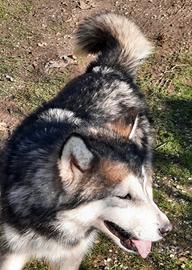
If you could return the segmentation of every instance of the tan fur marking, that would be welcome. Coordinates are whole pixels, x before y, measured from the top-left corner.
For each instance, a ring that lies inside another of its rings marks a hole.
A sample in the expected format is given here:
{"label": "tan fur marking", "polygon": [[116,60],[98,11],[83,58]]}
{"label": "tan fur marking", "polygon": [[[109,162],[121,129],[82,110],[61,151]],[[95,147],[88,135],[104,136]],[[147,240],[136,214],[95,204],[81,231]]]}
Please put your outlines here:
{"label": "tan fur marking", "polygon": [[120,182],[128,175],[128,171],[125,165],[119,162],[112,161],[106,160],[102,160],[100,164],[100,169],[101,173],[105,178],[108,184],[115,184]]}
{"label": "tan fur marking", "polygon": [[123,138],[124,138],[128,139],[132,129],[132,124],[127,125],[124,123],[120,121],[116,121],[116,122],[108,124],[107,123],[107,127],[113,131],[118,135]]}

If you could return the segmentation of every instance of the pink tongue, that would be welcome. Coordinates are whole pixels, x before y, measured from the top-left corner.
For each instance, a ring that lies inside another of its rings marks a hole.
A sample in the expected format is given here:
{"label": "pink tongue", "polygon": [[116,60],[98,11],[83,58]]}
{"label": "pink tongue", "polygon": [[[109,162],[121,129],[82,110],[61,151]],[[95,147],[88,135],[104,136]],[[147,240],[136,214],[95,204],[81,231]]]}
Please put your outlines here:
{"label": "pink tongue", "polygon": [[151,241],[144,241],[136,240],[132,240],[132,241],[136,247],[138,251],[138,252],[141,256],[142,258],[146,258],[148,255],[150,253],[152,244]]}

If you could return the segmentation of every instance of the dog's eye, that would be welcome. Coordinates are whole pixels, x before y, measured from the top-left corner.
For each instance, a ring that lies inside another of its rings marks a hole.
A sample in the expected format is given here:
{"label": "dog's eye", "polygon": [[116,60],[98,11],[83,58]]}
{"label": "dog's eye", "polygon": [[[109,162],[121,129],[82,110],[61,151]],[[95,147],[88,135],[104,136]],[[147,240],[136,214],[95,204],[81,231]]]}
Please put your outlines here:
{"label": "dog's eye", "polygon": [[124,196],[118,196],[118,198],[126,200],[131,200],[132,198],[131,194],[129,193]]}

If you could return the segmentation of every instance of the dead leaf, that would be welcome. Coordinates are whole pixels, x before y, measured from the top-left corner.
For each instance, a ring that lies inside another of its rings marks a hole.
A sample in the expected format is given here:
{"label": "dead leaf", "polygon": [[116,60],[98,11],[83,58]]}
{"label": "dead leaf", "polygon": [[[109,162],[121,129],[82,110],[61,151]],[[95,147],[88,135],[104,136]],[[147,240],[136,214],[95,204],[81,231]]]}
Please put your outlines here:
{"label": "dead leaf", "polygon": [[8,81],[13,82],[14,80],[15,79],[11,76],[7,74],[6,73],[5,77]]}
{"label": "dead leaf", "polygon": [[0,122],[0,131],[4,131],[3,132],[7,131],[7,124],[4,122]]}
{"label": "dead leaf", "polygon": [[62,70],[67,66],[70,64],[75,64],[78,62],[74,59],[76,58],[71,56],[73,55],[63,55],[58,58],[60,59],[53,59],[51,60],[46,63],[44,68],[45,72],[46,73],[47,73],[52,69],[56,68]]}
{"label": "dead leaf", "polygon": [[80,0],[79,3],[79,8],[83,10],[86,10],[91,8],[91,6],[89,2],[86,2],[82,0]]}

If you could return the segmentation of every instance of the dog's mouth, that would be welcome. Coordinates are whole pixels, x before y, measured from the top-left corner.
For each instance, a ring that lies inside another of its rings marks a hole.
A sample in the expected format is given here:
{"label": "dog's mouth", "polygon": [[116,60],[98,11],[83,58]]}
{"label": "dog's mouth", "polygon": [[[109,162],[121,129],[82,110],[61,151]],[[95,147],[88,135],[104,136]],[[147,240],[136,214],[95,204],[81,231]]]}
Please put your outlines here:
{"label": "dog's mouth", "polygon": [[131,234],[120,227],[116,224],[112,222],[108,221],[105,220],[104,223],[108,230],[114,235],[119,238],[121,245],[129,251],[138,253],[144,258],[146,258],[150,252],[151,250],[151,241],[144,241],[138,240],[133,238]]}
{"label": "dog's mouth", "polygon": [[131,234],[127,232],[116,224],[112,222],[108,221],[104,221],[104,223],[108,230],[114,235],[119,238],[119,239],[121,243],[125,248],[129,250],[134,251],[136,252],[137,250],[131,239]]}

